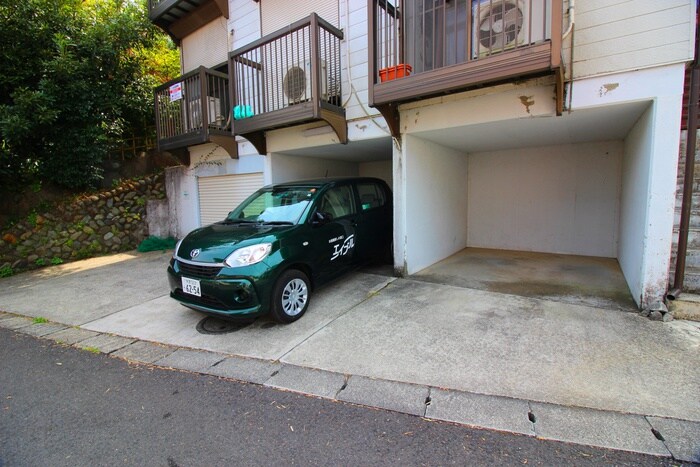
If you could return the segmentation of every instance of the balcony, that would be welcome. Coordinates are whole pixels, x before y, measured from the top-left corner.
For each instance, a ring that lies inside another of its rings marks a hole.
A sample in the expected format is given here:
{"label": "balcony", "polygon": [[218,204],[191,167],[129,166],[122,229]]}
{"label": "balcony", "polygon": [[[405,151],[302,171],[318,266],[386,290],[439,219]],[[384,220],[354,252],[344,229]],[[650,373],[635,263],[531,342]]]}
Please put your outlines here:
{"label": "balcony", "polygon": [[220,16],[229,17],[228,0],[149,0],[148,7],[150,21],[157,25],[171,36],[175,42],[179,44],[180,40],[189,34]]}
{"label": "balcony", "polygon": [[325,121],[333,129],[341,143],[347,143],[347,123],[342,105],[340,43],[343,36],[342,32],[315,14],[310,16],[234,51],[229,54],[229,71],[231,82],[233,116],[233,133],[244,137],[252,143],[260,154],[267,154],[265,131],[315,121]]}
{"label": "balcony", "polygon": [[228,75],[203,67],[199,68],[160,86],[155,91],[155,106],[157,141],[158,149],[174,152],[185,159],[185,163],[189,164],[187,147],[205,143],[215,143],[222,147],[233,157],[237,157],[237,145],[234,137],[227,126],[231,124],[228,118],[230,106]]}
{"label": "balcony", "polygon": [[552,74],[556,76],[557,113],[561,114],[563,106],[563,69],[561,65],[562,21],[563,17],[562,0],[437,0],[426,2],[419,0],[368,0],[368,16],[370,36],[369,59],[369,103],[383,114],[394,136],[400,136],[398,104],[526,77]]}

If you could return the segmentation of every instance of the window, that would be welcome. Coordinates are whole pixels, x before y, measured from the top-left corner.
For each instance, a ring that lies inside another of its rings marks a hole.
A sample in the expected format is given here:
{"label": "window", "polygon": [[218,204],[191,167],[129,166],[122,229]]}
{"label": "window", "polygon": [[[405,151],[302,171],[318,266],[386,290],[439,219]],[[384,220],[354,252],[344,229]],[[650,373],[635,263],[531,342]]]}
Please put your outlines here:
{"label": "window", "polygon": [[325,193],[324,194],[319,203],[319,210],[323,213],[330,214],[332,219],[336,219],[356,212],[354,204],[354,200],[351,187],[347,185],[332,188]]}
{"label": "window", "polygon": [[360,183],[357,185],[362,211],[383,206],[386,201],[385,194],[382,188],[377,183]]}
{"label": "window", "polygon": [[258,192],[249,198],[228,216],[229,221],[267,222],[280,223],[297,223],[314,194],[315,189],[302,187],[284,187],[273,190],[267,189]]}

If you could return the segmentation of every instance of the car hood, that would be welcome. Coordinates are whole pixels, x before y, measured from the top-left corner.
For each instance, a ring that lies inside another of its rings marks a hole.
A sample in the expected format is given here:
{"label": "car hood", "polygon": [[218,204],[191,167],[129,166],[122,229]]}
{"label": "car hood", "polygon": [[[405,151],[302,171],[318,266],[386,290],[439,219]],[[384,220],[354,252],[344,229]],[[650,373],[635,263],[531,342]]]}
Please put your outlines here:
{"label": "car hood", "polygon": [[[183,240],[176,253],[179,258],[204,263],[221,263],[235,250],[240,247],[266,242],[274,242],[277,234],[291,229],[296,226],[290,225],[242,224],[228,224],[216,223],[190,232]],[[200,251],[193,257],[194,250]]]}

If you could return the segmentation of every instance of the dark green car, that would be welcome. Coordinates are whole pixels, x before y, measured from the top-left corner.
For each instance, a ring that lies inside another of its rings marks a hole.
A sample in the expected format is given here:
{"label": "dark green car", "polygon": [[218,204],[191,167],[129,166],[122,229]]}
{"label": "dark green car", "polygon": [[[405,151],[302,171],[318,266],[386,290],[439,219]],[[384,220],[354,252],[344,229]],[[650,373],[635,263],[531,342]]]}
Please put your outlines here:
{"label": "dark green car", "polygon": [[393,215],[391,192],[385,181],[372,178],[334,178],[283,183],[264,187],[252,195],[220,222],[194,230],[178,243],[168,269],[171,296],[186,306],[204,313],[221,317],[250,319],[269,312],[278,322],[289,323],[300,318],[308,308],[311,291],[316,287],[343,274],[358,264],[386,258],[391,248]]}

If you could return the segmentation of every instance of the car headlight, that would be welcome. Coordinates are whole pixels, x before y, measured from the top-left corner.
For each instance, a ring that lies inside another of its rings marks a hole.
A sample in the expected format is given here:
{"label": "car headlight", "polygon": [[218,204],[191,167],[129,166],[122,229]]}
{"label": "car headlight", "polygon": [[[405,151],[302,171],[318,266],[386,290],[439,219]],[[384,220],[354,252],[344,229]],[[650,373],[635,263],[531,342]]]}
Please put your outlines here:
{"label": "car headlight", "polygon": [[272,243],[263,243],[241,248],[235,251],[226,258],[223,263],[229,267],[238,267],[252,265],[262,261],[270,252],[272,247]]}
{"label": "car headlight", "polygon": [[184,239],[184,238],[178,241],[173,252],[173,257],[177,257],[178,251],[181,244]]}

